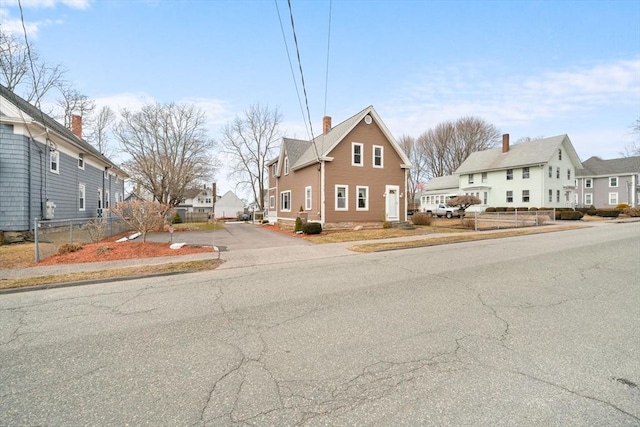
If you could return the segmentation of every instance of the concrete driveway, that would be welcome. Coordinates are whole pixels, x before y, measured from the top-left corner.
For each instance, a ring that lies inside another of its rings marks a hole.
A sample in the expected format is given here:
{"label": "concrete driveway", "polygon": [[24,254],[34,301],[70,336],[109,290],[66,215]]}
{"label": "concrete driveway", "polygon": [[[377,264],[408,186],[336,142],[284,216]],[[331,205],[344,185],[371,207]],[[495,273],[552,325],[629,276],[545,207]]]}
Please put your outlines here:
{"label": "concrete driveway", "polygon": [[[264,229],[261,225],[241,222],[227,222],[223,230],[209,231],[197,231],[173,232],[172,242],[184,242],[191,245],[214,245],[218,247],[221,252],[227,251],[251,249],[264,249],[287,246],[307,246],[312,244],[305,240]],[[167,242],[171,239],[169,233],[151,233],[147,235],[147,241],[158,242]]]}

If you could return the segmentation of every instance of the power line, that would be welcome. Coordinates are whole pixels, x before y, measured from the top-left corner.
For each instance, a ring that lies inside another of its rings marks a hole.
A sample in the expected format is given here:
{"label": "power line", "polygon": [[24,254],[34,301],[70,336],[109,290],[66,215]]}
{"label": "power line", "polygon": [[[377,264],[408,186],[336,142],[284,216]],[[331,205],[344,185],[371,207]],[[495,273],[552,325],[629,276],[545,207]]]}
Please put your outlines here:
{"label": "power line", "polygon": [[332,0],[329,0],[329,18],[328,27],[327,50],[326,62],[325,85],[325,89],[324,112],[324,116],[326,116],[327,112],[328,85],[329,69],[330,46],[331,36],[331,29],[332,7]]}

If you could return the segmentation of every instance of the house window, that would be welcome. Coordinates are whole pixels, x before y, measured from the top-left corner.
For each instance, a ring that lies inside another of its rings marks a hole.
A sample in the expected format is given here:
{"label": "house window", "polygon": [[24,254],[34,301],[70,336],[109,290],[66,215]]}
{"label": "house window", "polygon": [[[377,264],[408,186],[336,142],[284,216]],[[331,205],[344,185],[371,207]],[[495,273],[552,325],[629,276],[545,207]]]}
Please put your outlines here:
{"label": "house window", "polygon": [[280,192],[281,204],[280,209],[281,211],[290,212],[291,210],[291,191]]}
{"label": "house window", "polygon": [[488,192],[484,192],[483,199],[483,204],[487,205],[488,196]]}
{"label": "house window", "polygon": [[560,179],[560,167],[557,167],[556,170],[556,178],[559,179]]}
{"label": "house window", "polygon": [[369,209],[368,206],[368,187],[366,186],[358,186],[356,187],[357,191],[357,209],[355,210],[360,210],[365,211]]}
{"label": "house window", "polygon": [[340,210],[344,211],[348,210],[348,186],[340,185],[336,185],[335,188],[336,193],[335,204],[335,210]]}
{"label": "house window", "polygon": [[50,154],[50,172],[54,173],[59,174],[59,152],[57,151],[51,151]]}
{"label": "house window", "polygon": [[474,174],[469,174],[468,177],[468,182],[469,184],[473,184],[474,182]]}
{"label": "house window", "polygon": [[271,168],[272,170],[272,176],[275,177],[276,177],[277,173],[277,163],[274,163]]}
{"label": "house window", "polygon": [[481,178],[482,182],[482,183],[486,183],[487,181],[487,172],[482,172]]}
{"label": "house window", "polygon": [[354,142],[353,144],[352,142],[352,166],[363,166],[363,144]]}
{"label": "house window", "polygon": [[98,202],[97,207],[98,209],[102,209],[103,205],[103,196],[102,189],[98,189],[97,196],[98,194]]}
{"label": "house window", "polygon": [[108,190],[106,191],[105,192],[105,208],[108,209],[109,207],[110,198],[110,194]]}
{"label": "house window", "polygon": [[284,174],[287,175],[289,174],[289,162],[288,157],[285,157],[284,160]]}
{"label": "house window", "polygon": [[553,168],[554,167],[550,166],[548,168],[548,177],[551,178],[552,178],[553,174]]}
{"label": "house window", "polygon": [[381,146],[375,146],[374,144],[373,149],[373,167],[378,168],[382,168],[383,166],[383,147]]}
{"label": "house window", "polygon": [[114,192],[114,201],[116,204],[121,201],[118,199],[120,198],[120,194],[118,192]]}
{"label": "house window", "polygon": [[311,186],[307,186],[306,188],[305,186],[305,210],[311,210],[312,208],[312,188]]}
{"label": "house window", "polygon": [[506,202],[509,203],[513,203],[513,191],[506,191]]}
{"label": "house window", "polygon": [[530,171],[529,167],[523,167],[522,170],[522,179],[529,179],[530,177]]}
{"label": "house window", "polygon": [[609,193],[609,204],[612,205],[617,205],[618,203],[618,193],[616,192],[613,192]]}
{"label": "house window", "polygon": [[509,180],[513,180],[513,169],[507,169],[506,172],[506,179]]}
{"label": "house window", "polygon": [[558,149],[558,160],[562,160],[562,149]]}
{"label": "house window", "polygon": [[85,185],[83,184],[79,184],[79,211],[85,211]]}
{"label": "house window", "polygon": [[84,161],[84,155],[83,153],[79,153],[78,156],[78,168],[81,169],[85,170]]}
{"label": "house window", "polygon": [[270,196],[269,199],[269,205],[270,209],[275,209],[275,196]]}
{"label": "house window", "polygon": [[560,201],[560,190],[556,190],[556,202],[559,203]]}
{"label": "house window", "polygon": [[618,178],[616,177],[609,177],[609,187],[618,187]]}
{"label": "house window", "polygon": [[548,200],[549,202],[553,202],[553,190],[549,189],[548,192]]}
{"label": "house window", "polygon": [[567,180],[571,180],[571,169],[567,169]]}
{"label": "house window", "polygon": [[525,202],[529,202],[530,200],[529,190],[522,190],[522,201]]}
{"label": "house window", "polygon": [[585,193],[584,196],[584,202],[585,206],[591,206],[592,204],[592,194],[590,193]]}
{"label": "house window", "polygon": [[587,178],[586,180],[585,178],[585,188],[592,188],[592,180],[591,178]]}

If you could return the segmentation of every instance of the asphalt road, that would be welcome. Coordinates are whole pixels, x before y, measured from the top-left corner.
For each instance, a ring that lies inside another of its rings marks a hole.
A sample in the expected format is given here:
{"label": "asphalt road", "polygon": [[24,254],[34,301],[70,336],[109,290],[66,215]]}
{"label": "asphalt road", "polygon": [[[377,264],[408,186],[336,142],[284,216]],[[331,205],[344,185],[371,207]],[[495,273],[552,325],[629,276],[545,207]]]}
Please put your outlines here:
{"label": "asphalt road", "polygon": [[166,425],[177,426],[266,425],[601,426],[640,426],[640,223],[635,223],[443,246],[212,271],[186,275],[0,296],[0,425]]}

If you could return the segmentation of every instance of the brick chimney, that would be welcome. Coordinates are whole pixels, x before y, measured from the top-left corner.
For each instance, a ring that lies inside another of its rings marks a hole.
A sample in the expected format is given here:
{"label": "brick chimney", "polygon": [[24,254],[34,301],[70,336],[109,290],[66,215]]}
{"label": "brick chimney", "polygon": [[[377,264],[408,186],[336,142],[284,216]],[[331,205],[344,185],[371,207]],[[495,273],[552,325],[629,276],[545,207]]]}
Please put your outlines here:
{"label": "brick chimney", "polygon": [[79,115],[73,114],[72,117],[71,127],[72,133],[76,135],[79,139],[82,139],[82,117]]}
{"label": "brick chimney", "polygon": [[509,134],[503,134],[502,137],[502,153],[507,153],[509,150]]}
{"label": "brick chimney", "polygon": [[331,117],[329,116],[324,116],[323,119],[323,134],[327,135],[326,134],[331,130]]}

